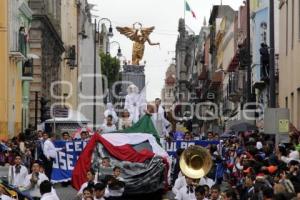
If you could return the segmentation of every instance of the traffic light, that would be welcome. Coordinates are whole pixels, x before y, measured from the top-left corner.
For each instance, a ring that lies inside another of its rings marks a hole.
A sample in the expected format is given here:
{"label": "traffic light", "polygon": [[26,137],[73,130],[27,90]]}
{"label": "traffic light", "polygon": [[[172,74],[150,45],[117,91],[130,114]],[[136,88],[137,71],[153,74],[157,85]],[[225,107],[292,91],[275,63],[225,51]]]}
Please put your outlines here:
{"label": "traffic light", "polygon": [[40,118],[41,122],[43,122],[48,119],[50,118],[49,115],[49,111],[50,107],[47,105],[49,101],[50,100],[47,100],[43,97],[41,97],[40,102],[41,105],[40,110]]}

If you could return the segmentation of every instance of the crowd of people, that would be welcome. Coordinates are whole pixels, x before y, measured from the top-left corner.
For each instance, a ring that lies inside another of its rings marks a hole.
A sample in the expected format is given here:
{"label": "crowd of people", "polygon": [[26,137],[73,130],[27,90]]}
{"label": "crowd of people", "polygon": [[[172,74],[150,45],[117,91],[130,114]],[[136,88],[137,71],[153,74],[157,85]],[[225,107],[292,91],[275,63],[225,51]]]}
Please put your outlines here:
{"label": "crowd of people", "polygon": [[[175,195],[175,199],[182,200],[194,199],[201,200],[217,200],[221,199],[232,200],[267,200],[272,199],[276,200],[287,199],[300,199],[300,159],[299,154],[300,146],[298,142],[275,145],[275,140],[269,135],[264,135],[254,131],[235,133],[229,137],[223,138],[218,135],[211,132],[207,133],[204,139],[211,140],[218,140],[222,142],[218,145],[208,145],[207,147],[213,160],[213,166],[209,173],[204,177],[198,180],[192,179],[183,175],[180,171],[178,162],[183,149],[177,149],[177,159],[173,173],[173,186],[172,190]],[[188,132],[183,136],[183,140],[190,140],[192,134]]]}
{"label": "crowd of people", "polygon": [[[275,139],[269,135],[265,135],[255,131],[238,132],[225,137],[221,134],[211,132],[203,133],[193,133],[187,120],[180,123],[181,128],[167,133],[169,126],[164,115],[164,111],[160,104],[160,100],[158,98],[155,102],[156,107],[156,122],[154,117],[153,122],[163,126],[157,128],[160,132],[161,139],[165,140],[165,145],[170,141],[193,141],[197,140],[218,141],[218,144],[210,144],[205,147],[210,153],[213,162],[213,166],[206,176],[196,180],[185,176],[180,170],[179,163],[180,156],[184,149],[177,149],[175,162],[171,170],[170,191],[165,191],[169,194],[173,193],[175,200],[238,200],[263,200],[300,199],[300,148],[299,141],[294,137],[291,143],[284,143],[275,144]],[[59,199],[51,182],[51,172],[54,159],[58,150],[53,143],[54,137],[42,131],[38,131],[33,134],[21,134],[5,143],[1,143],[0,165],[9,165],[8,183],[34,199]],[[111,168],[112,174],[97,174],[92,168],[87,174],[87,180],[81,187],[77,194],[77,199],[122,199],[126,182],[122,177],[122,169],[117,166],[111,166],[110,159],[105,157],[102,161],[102,168]],[[131,112],[126,108],[119,117],[109,103],[104,114],[106,119],[99,130],[102,134],[130,128],[134,123]],[[82,129],[77,139],[88,141],[92,135],[86,130]],[[60,138],[65,141],[70,141],[77,138],[64,131]],[[0,189],[2,200],[6,198]],[[148,111],[153,116],[155,112]],[[70,183],[63,183],[64,187]],[[157,113],[160,109],[161,114]]]}

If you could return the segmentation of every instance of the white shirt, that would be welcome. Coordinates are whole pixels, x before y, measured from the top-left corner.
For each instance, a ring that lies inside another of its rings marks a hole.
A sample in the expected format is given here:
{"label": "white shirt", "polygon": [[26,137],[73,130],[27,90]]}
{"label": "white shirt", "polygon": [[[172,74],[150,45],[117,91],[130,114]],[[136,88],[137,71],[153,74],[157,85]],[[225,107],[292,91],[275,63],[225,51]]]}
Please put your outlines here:
{"label": "white shirt", "polygon": [[[78,196],[82,194],[85,187],[86,188],[87,187],[89,182],[86,182],[82,184],[77,194]],[[98,181],[94,180],[94,184],[98,183],[96,182]]]}
{"label": "white shirt", "polygon": [[15,166],[10,166],[9,168],[8,175],[9,179],[9,183],[19,188],[20,187],[24,186],[24,182],[25,178],[28,174],[28,171],[26,167],[22,165],[19,166],[21,166],[20,171],[19,173],[16,173],[16,166],[14,165]]}
{"label": "white shirt", "polygon": [[140,94],[139,94],[137,92],[131,93],[127,95],[126,94],[125,101],[124,109],[126,109],[128,110],[133,121],[133,123],[136,123],[139,119],[142,112],[144,106],[145,108],[146,102],[142,96],[144,95]]}
{"label": "white shirt", "polygon": [[204,185],[208,185],[210,189],[215,183],[212,179],[211,179],[207,177],[204,177],[200,179],[199,185],[203,186]]}
{"label": "white shirt", "polygon": [[105,192],[105,197],[118,197],[122,196],[124,192],[124,188],[122,188],[118,190],[110,190],[107,185]]}
{"label": "white shirt", "polygon": [[132,120],[129,116],[128,118],[121,118],[119,119],[118,130],[122,130],[128,128],[132,126]]}
{"label": "white shirt", "polygon": [[160,105],[158,108],[157,112],[152,114],[152,120],[157,131],[160,136],[160,137],[164,137],[168,132],[167,128],[166,127],[170,125],[170,123],[164,116],[164,110],[162,106]]}
{"label": "white shirt", "polygon": [[45,174],[41,173],[39,173],[38,180],[36,184],[32,186],[30,180],[32,178],[32,174],[27,175],[25,178],[24,183],[24,187],[29,190],[29,193],[31,197],[41,197],[40,190],[40,185],[43,181],[48,180],[48,178]]}
{"label": "white shirt", "polygon": [[46,158],[50,159],[51,158],[55,159],[57,154],[57,150],[58,150],[60,149],[56,149],[53,143],[49,137],[44,143],[43,148],[43,152]]}
{"label": "white shirt", "polygon": [[6,195],[2,194],[0,196],[1,200],[14,200],[14,199]]}
{"label": "white shirt", "polygon": [[172,189],[172,191],[174,194],[176,196],[180,189],[184,187],[186,187],[187,183],[186,184],[186,180],[184,176],[181,176],[177,178]]}
{"label": "white shirt", "polygon": [[117,123],[118,119],[118,117],[114,109],[112,104],[111,103],[107,103],[107,108],[104,112],[105,121],[104,119],[105,123],[106,121],[106,119],[110,114],[113,118],[113,122],[114,124]]}
{"label": "white shirt", "polygon": [[102,133],[109,133],[113,132],[117,130],[115,125],[114,124],[110,126],[108,126],[105,124],[104,123],[101,127],[102,131]]}
{"label": "white shirt", "polygon": [[196,200],[195,192],[187,192],[187,187],[185,186],[186,187],[182,187],[178,192],[175,198],[177,200]]}
{"label": "white shirt", "polygon": [[41,200],[59,200],[58,196],[52,192],[48,193],[46,193],[42,195]]}

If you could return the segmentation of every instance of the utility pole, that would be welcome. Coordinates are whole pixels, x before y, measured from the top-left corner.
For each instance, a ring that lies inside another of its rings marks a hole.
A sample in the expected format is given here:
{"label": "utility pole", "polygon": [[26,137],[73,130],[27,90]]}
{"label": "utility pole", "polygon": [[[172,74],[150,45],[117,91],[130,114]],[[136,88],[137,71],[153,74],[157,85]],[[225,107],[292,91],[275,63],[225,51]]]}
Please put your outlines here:
{"label": "utility pole", "polygon": [[275,56],[274,33],[274,0],[270,0],[270,9],[269,20],[270,26],[269,30],[270,38],[270,44],[269,63],[269,74],[270,78],[269,93],[270,91],[269,97],[270,95],[269,103],[269,107],[271,108],[275,108],[276,106],[276,97],[275,78]]}
{"label": "utility pole", "polygon": [[94,68],[93,85],[93,98],[94,96],[93,101],[93,130],[96,131],[96,72],[97,74],[96,65],[96,56],[97,58],[96,51],[97,41],[96,37],[97,33],[97,22],[95,18],[94,23]]}

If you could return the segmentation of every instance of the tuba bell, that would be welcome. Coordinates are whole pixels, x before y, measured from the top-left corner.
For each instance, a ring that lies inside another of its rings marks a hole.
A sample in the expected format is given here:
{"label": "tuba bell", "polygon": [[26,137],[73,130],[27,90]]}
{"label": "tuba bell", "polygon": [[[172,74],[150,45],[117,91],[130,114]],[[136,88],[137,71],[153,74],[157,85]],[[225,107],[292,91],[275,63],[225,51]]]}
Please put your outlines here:
{"label": "tuba bell", "polygon": [[199,179],[207,174],[210,170],[212,166],[212,159],[210,154],[207,149],[204,148],[200,146],[193,145],[184,150],[180,158],[180,163],[179,161],[180,168],[183,174],[188,177],[194,179]]}

